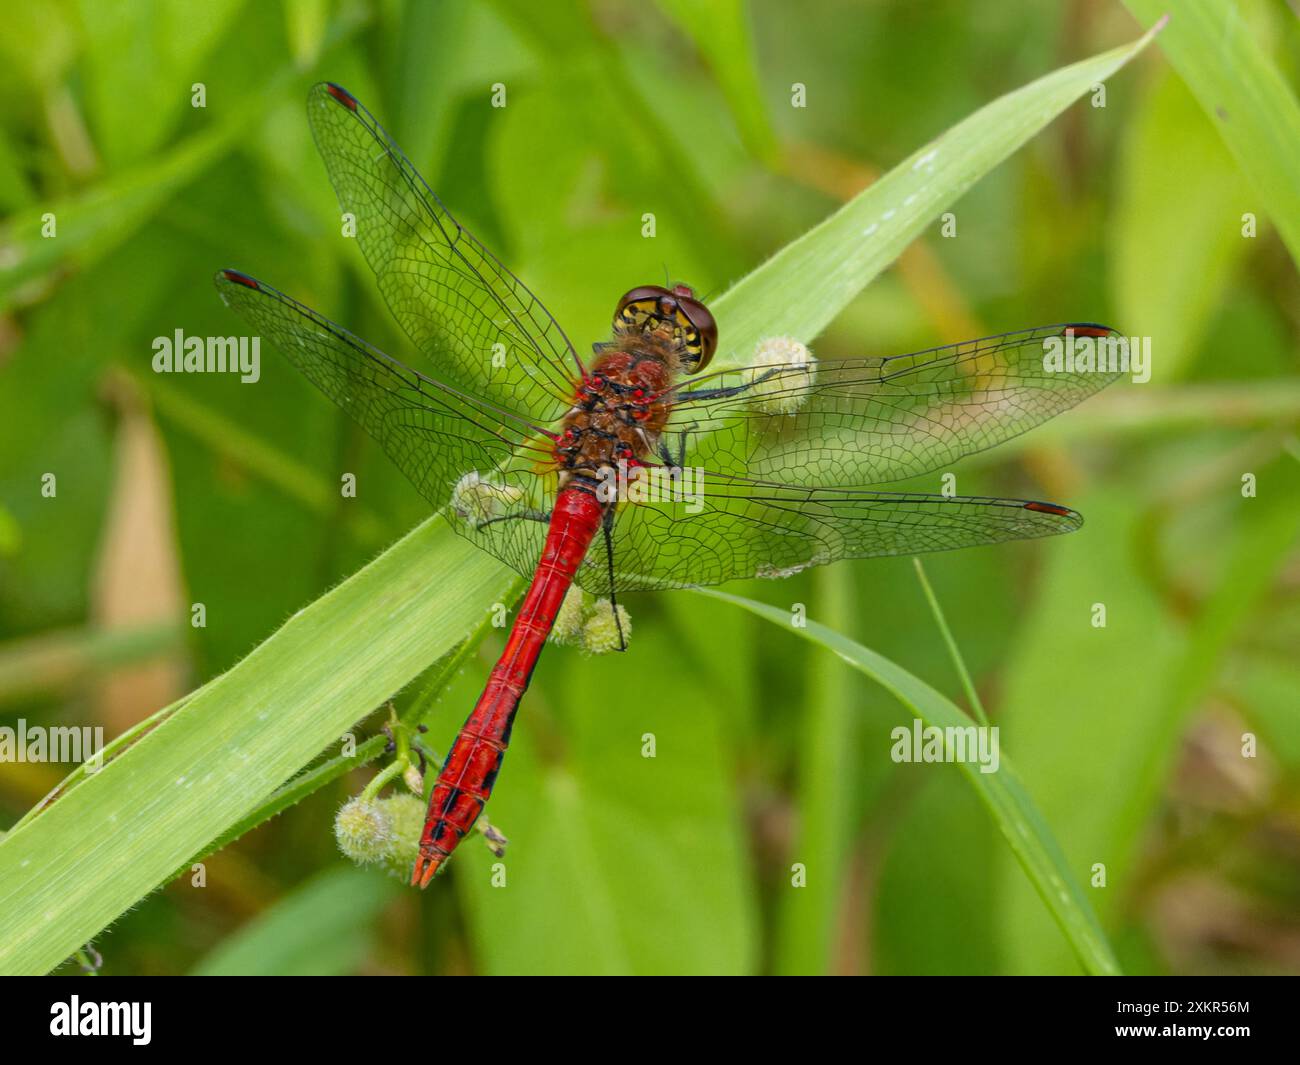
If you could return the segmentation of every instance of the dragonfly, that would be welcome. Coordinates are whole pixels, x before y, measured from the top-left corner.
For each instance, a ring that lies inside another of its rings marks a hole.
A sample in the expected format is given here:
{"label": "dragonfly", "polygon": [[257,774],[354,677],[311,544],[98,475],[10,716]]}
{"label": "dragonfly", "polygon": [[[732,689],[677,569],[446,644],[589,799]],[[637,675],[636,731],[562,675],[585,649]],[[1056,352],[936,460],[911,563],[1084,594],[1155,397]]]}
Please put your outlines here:
{"label": "dragonfly", "polygon": [[[640,285],[615,304],[611,339],[595,344],[586,362],[542,302],[452,215],[372,114],[339,84],[319,83],[307,95],[308,122],[343,211],[355,218],[355,237],[385,300],[430,372],[397,360],[284,293],[240,270],[219,270],[214,281],[224,302],[364,429],[455,530],[530,580],[501,654],[434,782],[411,882],[424,889],[476,823],[494,788],[524,693],[570,586],[607,597],[616,617],[618,592],[705,586],[754,576],[779,577],[840,560],[956,549],[1070,532],[1083,523],[1074,509],[1043,501],[891,491],[885,485],[925,474],[1017,436],[1090,396],[1119,376],[1113,371],[1045,369],[1044,346],[1070,337],[1111,338],[1120,334],[1095,322],[1059,323],[896,356],[814,360],[798,352],[757,365],[707,371],[719,343],[719,326],[703,300],[686,284]],[[636,493],[636,487],[656,475],[670,490],[682,471],[696,471],[699,492]]]}

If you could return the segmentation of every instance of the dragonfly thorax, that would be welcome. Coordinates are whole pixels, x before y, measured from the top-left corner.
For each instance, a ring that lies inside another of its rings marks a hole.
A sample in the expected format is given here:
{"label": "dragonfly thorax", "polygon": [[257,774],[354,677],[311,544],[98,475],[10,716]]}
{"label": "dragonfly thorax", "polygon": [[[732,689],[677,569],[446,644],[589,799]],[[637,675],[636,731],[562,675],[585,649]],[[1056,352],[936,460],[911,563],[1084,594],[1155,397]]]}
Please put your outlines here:
{"label": "dragonfly thorax", "polygon": [[565,416],[554,448],[563,484],[575,473],[600,479],[613,469],[634,467],[652,459],[672,407],[665,395],[672,387],[678,364],[677,350],[671,343],[651,334],[632,336],[605,348],[577,389],[574,405]]}

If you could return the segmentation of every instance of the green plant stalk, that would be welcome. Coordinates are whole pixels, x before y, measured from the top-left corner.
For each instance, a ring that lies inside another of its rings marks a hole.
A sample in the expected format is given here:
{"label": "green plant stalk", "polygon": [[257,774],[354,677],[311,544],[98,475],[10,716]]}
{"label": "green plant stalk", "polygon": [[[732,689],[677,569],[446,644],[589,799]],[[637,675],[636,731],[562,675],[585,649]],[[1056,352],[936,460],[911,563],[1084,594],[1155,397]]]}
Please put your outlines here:
{"label": "green plant stalk", "polygon": [[[969,760],[958,765],[986,806],[1013,853],[1070,944],[1085,971],[1094,975],[1119,975],[1119,966],[1095,915],[1062,852],[1006,756],[1002,754],[997,772],[985,774]],[[912,674],[865,647],[809,619],[805,627],[792,629],[797,635],[837,654],[840,658],[881,685],[927,726],[969,728],[971,719],[946,698]],[[774,607],[722,592],[702,588],[699,593],[730,602],[785,628],[791,628],[787,613]]]}
{"label": "green plant stalk", "polygon": [[944,614],[926,574],[921,559],[915,557],[913,561],[917,576],[945,643],[975,716],[981,725],[987,727],[989,720],[957,644],[946,621]]}
{"label": "green plant stalk", "polygon": [[[791,859],[804,865],[807,879],[803,888],[782,892],[773,969],[781,975],[821,975],[831,973],[836,935],[847,887],[846,875],[855,843],[856,822],[853,810],[856,756],[853,742],[856,720],[851,707],[856,679],[850,670],[837,663],[830,668],[816,655],[810,662],[805,718],[799,753],[799,831]],[[813,573],[814,594],[823,623],[835,629],[847,627],[855,606],[853,584],[825,566]]]}
{"label": "green plant stalk", "polygon": [[364,800],[373,800],[384,787],[403,773],[409,764],[405,758],[396,758],[386,766],[371,779],[363,789],[360,796]]}

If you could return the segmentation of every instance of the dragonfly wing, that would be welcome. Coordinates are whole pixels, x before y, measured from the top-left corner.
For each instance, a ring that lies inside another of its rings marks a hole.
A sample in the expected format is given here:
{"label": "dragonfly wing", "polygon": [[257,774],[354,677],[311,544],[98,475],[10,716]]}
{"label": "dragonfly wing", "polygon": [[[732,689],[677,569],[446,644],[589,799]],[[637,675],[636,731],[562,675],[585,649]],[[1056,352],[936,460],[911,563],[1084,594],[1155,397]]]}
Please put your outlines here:
{"label": "dragonfly wing", "polygon": [[322,316],[266,284],[231,269],[217,273],[215,283],[224,302],[242,316],[320,390],[366,430],[434,508],[447,508],[454,527],[517,571],[531,574],[544,541],[545,526],[526,520],[499,521],[478,529],[455,514],[456,510],[480,520],[512,513],[549,512],[555,489],[555,474],[541,475],[538,467],[552,456],[549,433],[518,416],[411,369]]}
{"label": "dragonfly wing", "polygon": [[678,393],[668,432],[688,430],[689,461],[726,474],[802,486],[865,486],[886,483],[927,473],[1013,438],[1082,401],[1120,376],[1120,370],[1071,365],[1058,370],[1044,362],[1069,341],[1091,340],[1095,352],[1124,339],[1109,327],[1079,324],[1049,326],[891,357],[823,361],[812,366],[793,363],[725,372],[692,381]]}
{"label": "dragonfly wing", "polygon": [[358,243],[392,312],[418,349],[451,381],[545,425],[556,420],[571,402],[573,384],[583,376],[583,366],[566,335],[535,295],[452,216],[384,129],[354,97],[338,86],[320,82],[308,94],[308,121],[343,210],[354,215]]}
{"label": "dragonfly wing", "polygon": [[[957,549],[1069,532],[1081,527],[1083,517],[1068,508],[1026,500],[879,492],[829,488],[805,488],[706,475],[698,502],[625,503],[618,516],[614,544],[615,587],[622,591],[708,585],[749,577],[786,577],[809,567],[841,560]],[[609,586],[605,569],[589,563],[580,573],[579,582],[594,594]]]}

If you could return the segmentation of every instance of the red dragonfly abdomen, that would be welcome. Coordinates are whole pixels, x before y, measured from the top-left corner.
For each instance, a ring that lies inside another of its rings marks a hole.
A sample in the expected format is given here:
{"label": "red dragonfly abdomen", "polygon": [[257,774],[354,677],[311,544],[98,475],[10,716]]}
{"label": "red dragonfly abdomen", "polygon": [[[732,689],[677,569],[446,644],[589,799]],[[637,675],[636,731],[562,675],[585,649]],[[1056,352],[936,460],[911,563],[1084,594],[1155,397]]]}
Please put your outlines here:
{"label": "red dragonfly abdomen", "polygon": [[579,482],[562,489],[556,499],[545,547],[502,654],[493,668],[483,693],[456,738],[432,792],[411,884],[425,887],[462,838],[471,830],[491,793],[507,747],[518,706],[567,591],[603,519],[605,509],[589,485]]}

